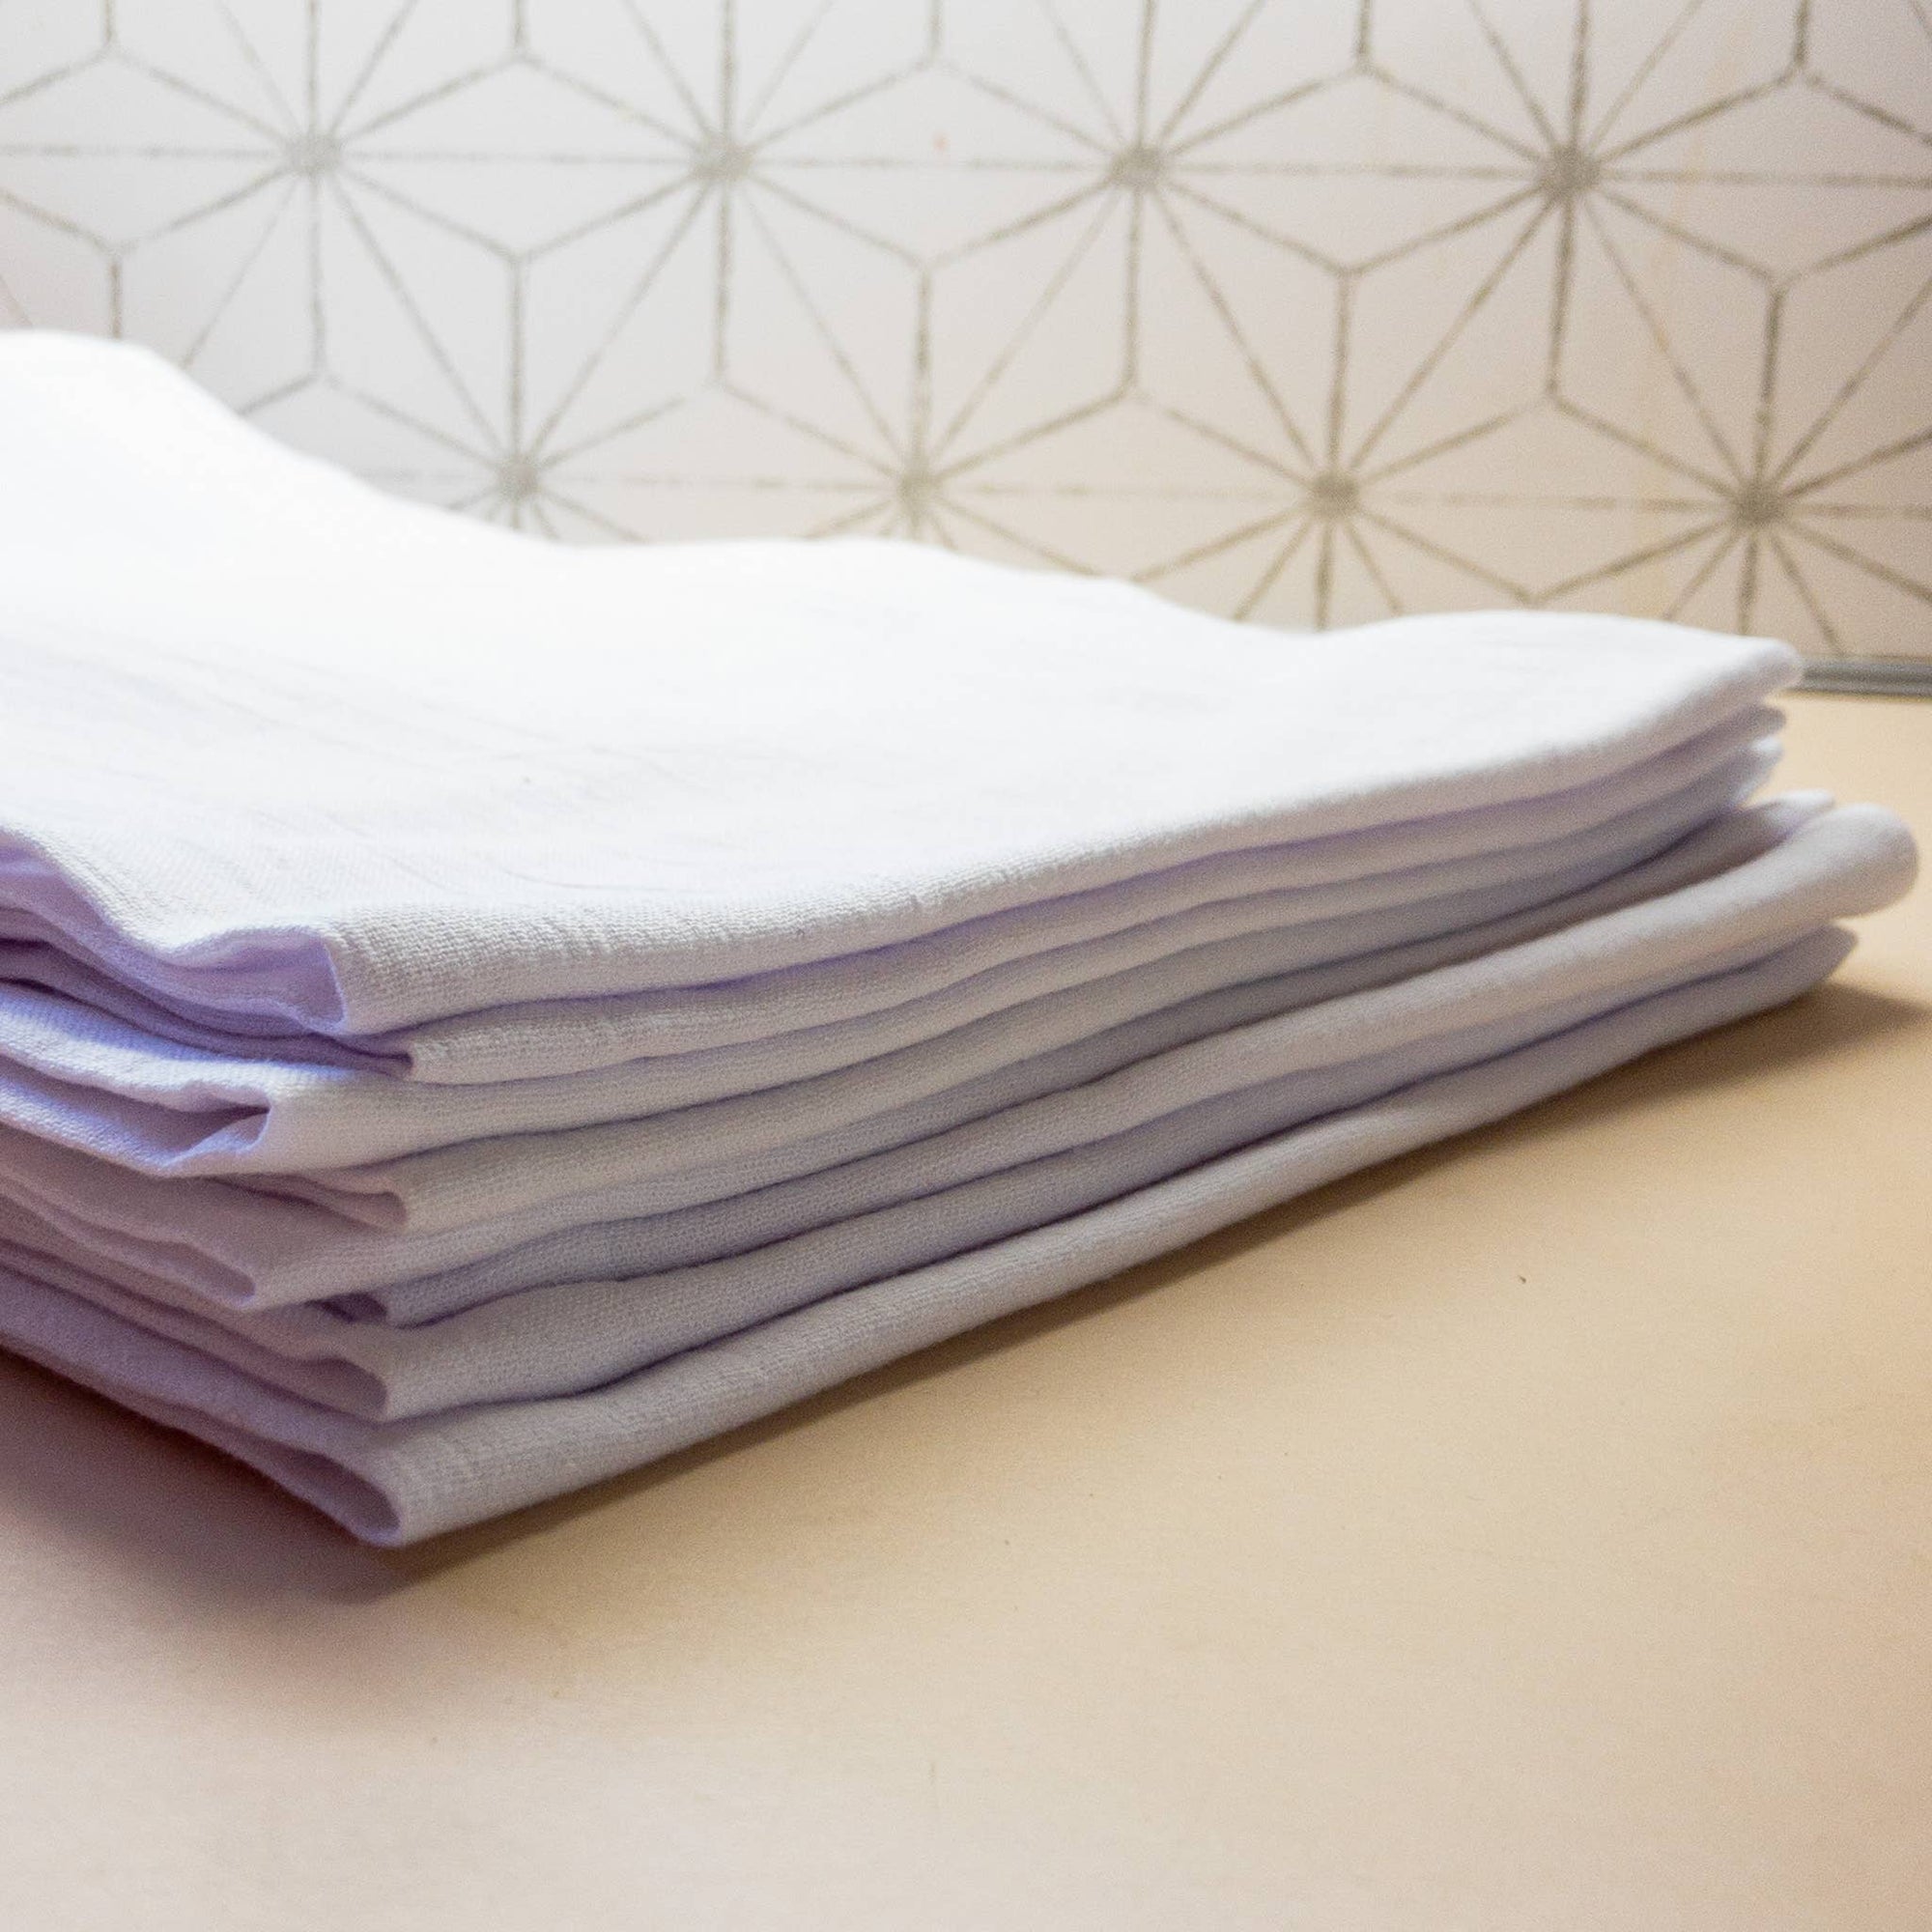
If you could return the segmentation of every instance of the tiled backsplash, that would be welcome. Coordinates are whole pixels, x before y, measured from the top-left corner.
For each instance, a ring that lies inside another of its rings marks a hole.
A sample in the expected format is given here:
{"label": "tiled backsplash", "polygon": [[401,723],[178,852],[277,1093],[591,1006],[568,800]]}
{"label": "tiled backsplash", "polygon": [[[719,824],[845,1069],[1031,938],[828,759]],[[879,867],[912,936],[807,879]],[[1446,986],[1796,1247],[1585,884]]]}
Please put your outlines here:
{"label": "tiled backsplash", "polygon": [[1817,657],[1932,661],[1932,13],[1928,0],[14,0],[0,9],[0,318],[138,337],[274,431],[403,489],[559,537],[891,531],[1013,558],[1130,574],[1205,607],[1292,625],[1357,621],[1396,611],[1517,602],[1615,609],[1784,635]]}

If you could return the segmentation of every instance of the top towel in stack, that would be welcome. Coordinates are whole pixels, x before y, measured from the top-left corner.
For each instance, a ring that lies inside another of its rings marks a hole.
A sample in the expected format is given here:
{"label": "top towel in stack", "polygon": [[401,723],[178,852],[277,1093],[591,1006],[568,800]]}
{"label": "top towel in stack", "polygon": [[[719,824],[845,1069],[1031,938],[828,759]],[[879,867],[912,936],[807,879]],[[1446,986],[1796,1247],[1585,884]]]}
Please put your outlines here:
{"label": "top towel in stack", "polygon": [[1773,694],[1796,668],[1783,646],[1625,620],[1521,613],[1405,619],[1323,638],[1282,638],[1179,610],[1126,585],[1024,574],[900,545],[768,543],[566,552],[389,498],[259,437],[154,357],[128,348],[22,331],[0,339],[0,1340],[248,1460],[372,1539],[418,1538],[647,1460],[995,1314],[1061,1292],[1364,1163],[1492,1118],[1656,1045],[1790,997],[1831,970],[1850,944],[1833,925],[1903,891],[1914,856],[1895,819],[1805,794],[1747,807],[1775,759]]}

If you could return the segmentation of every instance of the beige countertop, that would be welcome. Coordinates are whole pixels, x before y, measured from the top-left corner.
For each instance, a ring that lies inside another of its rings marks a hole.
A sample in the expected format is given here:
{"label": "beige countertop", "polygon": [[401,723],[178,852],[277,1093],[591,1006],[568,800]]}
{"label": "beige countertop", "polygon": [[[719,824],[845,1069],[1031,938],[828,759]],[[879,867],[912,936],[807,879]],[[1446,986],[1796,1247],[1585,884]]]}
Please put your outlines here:
{"label": "beige countertop", "polygon": [[[1932,1923],[1932,890],[1878,920],[1837,983],[1795,1007],[1662,1054],[1501,1125],[1354,1179],[1131,1274],[933,1351],[650,1471],[403,1555],[368,1552],[224,1460],[0,1357],[0,1923],[13,1932],[605,1932],[605,1928],[1316,1928],[1316,1932],[1921,1932]],[[1932,835],[1932,703],[1812,696],[1794,700],[1787,779],[1893,805]]]}

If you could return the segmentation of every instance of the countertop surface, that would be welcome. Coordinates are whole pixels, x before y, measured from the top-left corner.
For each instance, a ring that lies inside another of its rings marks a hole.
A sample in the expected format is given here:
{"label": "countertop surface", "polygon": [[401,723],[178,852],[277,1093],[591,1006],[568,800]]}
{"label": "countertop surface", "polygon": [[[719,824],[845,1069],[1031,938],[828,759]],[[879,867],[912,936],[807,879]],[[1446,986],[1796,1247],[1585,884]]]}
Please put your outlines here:
{"label": "countertop surface", "polygon": [[[1358,1177],[1127,1275],[944,1347],[651,1470],[401,1555],[365,1551],[239,1466],[0,1357],[0,1914],[10,1932],[604,1932],[604,1928],[1317,1928],[1319,1932],[1920,1932],[1932,1923],[1932,889],[1879,918],[1835,983],[1796,1006],[1656,1056],[1505,1123]],[[1782,780],[1889,804],[1932,836],[1932,702],[1801,696]]]}

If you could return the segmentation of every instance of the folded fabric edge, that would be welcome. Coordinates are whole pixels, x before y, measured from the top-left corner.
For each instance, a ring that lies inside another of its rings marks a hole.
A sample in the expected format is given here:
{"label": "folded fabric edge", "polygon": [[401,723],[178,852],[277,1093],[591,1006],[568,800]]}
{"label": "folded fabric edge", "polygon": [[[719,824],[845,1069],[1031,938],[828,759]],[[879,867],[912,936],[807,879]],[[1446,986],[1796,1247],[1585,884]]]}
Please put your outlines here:
{"label": "folded fabric edge", "polygon": [[[1054,899],[1076,897],[1274,845],[1353,838],[1401,823],[1448,827],[1533,802],[1583,799],[1629,773],[1667,761],[1703,741],[1761,736],[1780,721],[1766,701],[1796,679],[1799,662],[1787,647],[1765,640],[1730,640],[1758,646],[1616,740],[1574,749],[1568,771],[1547,754],[1519,760],[1510,783],[1491,772],[1472,799],[1467,777],[1437,779],[1435,794],[1391,798],[1379,816],[1362,801],[1228,817],[1209,830],[1092,851],[1004,884],[983,884],[941,908],[928,894],[869,932],[855,912],[826,922],[808,952],[793,947],[755,969],[754,977],[810,968],[856,951],[897,946]],[[6,870],[35,889],[22,899],[10,890],[0,902],[35,923],[35,932],[154,999],[211,1021],[223,1014],[291,1024],[385,1055],[411,1052],[405,1037],[417,1028],[440,1030],[468,1015],[414,1009],[393,986],[363,1013],[351,990],[360,951],[347,918],[233,928],[189,939],[136,936],[109,912],[117,894],[85,855],[0,826],[0,852],[14,855]],[[736,959],[715,948],[693,953],[681,970],[690,977],[647,986],[603,978],[558,989],[563,998],[580,1002],[732,980]],[[311,987],[305,999],[223,986],[232,978],[257,989],[277,977]],[[506,1002],[515,1009],[535,997],[526,990]]]}
{"label": "folded fabric edge", "polygon": [[[1494,884],[1274,926],[1257,923],[1106,968],[1091,979],[1032,992],[905,1043],[893,1043],[832,1066],[678,1105],[610,1105],[525,1119],[455,1121],[447,1133],[402,1132],[391,1145],[343,1145],[333,1088],[344,1079],[373,1079],[377,1100],[422,1111],[448,1094],[467,1097],[493,1090],[433,1087],[328,1069],[318,1093],[298,1095],[318,1112],[292,1124],[298,1100],[275,1101],[273,1081],[251,1083],[245,1065],[162,1039],[156,1047],[172,1079],[115,1063],[141,1050],[140,1029],[70,994],[0,986],[0,1123],[154,1179],[316,1176],[319,1205],[387,1227],[394,1209],[342,1203],[337,1193],[382,1193],[356,1183],[361,1171],[506,1137],[617,1128],[622,1123],[655,1121],[684,1141],[692,1128],[783,1104],[818,1130],[918,1102],[1010,1063],[984,1052],[957,1071],[926,1072],[922,1061],[952,1042],[994,1038],[1093,988],[1124,988],[1193,960],[1302,935],[1331,935],[1307,971],[1371,920],[1396,919],[1401,927],[1362,956],[1443,944],[1501,922],[1536,920],[1611,889],[1623,876],[1644,877],[1706,841],[1792,831],[1830,808],[1825,794],[1792,794],[1747,809],[1736,803],[1769,769],[1765,758],[1725,776],[1716,813],[1686,827],[1672,821],[1629,849],[1534,876],[1516,892]],[[779,1123],[763,1130],[772,1146],[799,1136],[796,1124]],[[881,1098],[866,1088],[884,1073],[899,1084]],[[504,1084],[497,1093],[582,1078]],[[680,1166],[703,1165],[695,1151]]]}
{"label": "folded fabric edge", "polygon": [[[1201,1096],[1157,1119],[1102,1127],[1094,1137],[916,1187],[903,1198],[714,1264],[628,1277],[587,1278],[498,1297],[441,1320],[397,1325],[322,1306],[249,1313],[208,1303],[146,1270],[128,1267],[12,1203],[0,1203],[0,1263],[231,1365],[275,1388],[366,1421],[389,1423],[480,1405],[578,1395],[840,1292],[886,1280],[1101,1206],[1220,1156],[1447,1073],[1485,1063],[1656,995],[1755,964],[1792,943],[1789,932],[1714,951],[1688,968],[1644,976],[1535,1009],[1360,1056],[1344,1067],[1263,1074],[1227,1093]],[[580,1344],[538,1371],[545,1337],[568,1334]],[[469,1373],[440,1378],[433,1364],[447,1351]],[[1322,1077],[1338,1083],[1319,1096],[1307,1090]],[[1084,1179],[1058,1178],[1070,1164]],[[523,1367],[504,1378],[504,1358]]]}
{"label": "folded fabric edge", "polygon": [[[1605,959],[1650,948],[1664,966],[1696,957],[1698,921],[1734,898],[1750,901],[1751,930],[1777,944],[1828,921],[1870,913],[1901,896],[1917,868],[1916,849],[1904,824],[1881,808],[1850,805],[1810,820],[1773,846],[1720,872],[1675,887],[1649,901],[1613,906],[1508,945],[1492,956],[1471,957],[1334,1002],[1335,1011],[1408,1009],[1433,986],[1474,991],[1504,961],[1525,976],[1557,973],[1571,954],[1602,953],[1592,970],[1614,980]],[[508,1202],[532,1209],[598,1193],[611,1178],[598,1164],[627,1158],[638,1134],[666,1136],[666,1122],[610,1122],[551,1136],[510,1135],[371,1165],[302,1173],[233,1174],[223,1177],[235,1185],[308,1202],[376,1229],[431,1234],[477,1220]],[[786,1179],[812,1167],[871,1152],[898,1110],[887,1109],[826,1131],[651,1174],[655,1205],[668,1210]],[[1252,1023],[1248,1038],[1308,1027],[1318,1009]],[[1587,895],[1509,917],[1533,923]],[[1208,1052],[1208,1041],[1174,1049],[1175,1062]],[[1644,927],[1662,917],[1671,920],[1671,930],[1647,935]],[[552,1163],[547,1172],[526,1158],[541,1147]],[[556,1158],[567,1148],[568,1171]]]}
{"label": "folded fabric edge", "polygon": [[[653,1461],[966,1329],[1106,1276],[1369,1164],[1491,1122],[1657,1047],[1795,998],[1831,972],[1853,947],[1849,934],[1827,927],[1752,967],[1631,1006],[1559,1037],[1247,1148],[1109,1205],[947,1262],[837,1295],[582,1396],[458,1412],[426,1424],[366,1426],[265,1389],[246,1377],[8,1270],[0,1338],[22,1354],[250,1463],[371,1543],[412,1543]],[[527,1439],[531,1423],[573,1416],[583,1424],[577,1441],[536,1455]]]}

